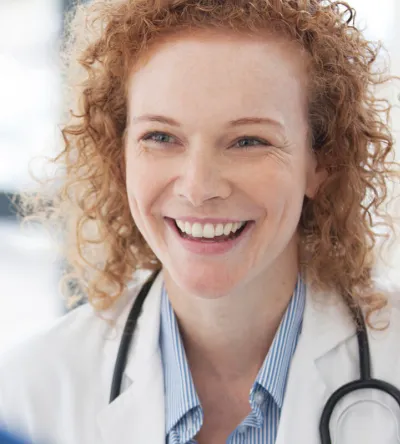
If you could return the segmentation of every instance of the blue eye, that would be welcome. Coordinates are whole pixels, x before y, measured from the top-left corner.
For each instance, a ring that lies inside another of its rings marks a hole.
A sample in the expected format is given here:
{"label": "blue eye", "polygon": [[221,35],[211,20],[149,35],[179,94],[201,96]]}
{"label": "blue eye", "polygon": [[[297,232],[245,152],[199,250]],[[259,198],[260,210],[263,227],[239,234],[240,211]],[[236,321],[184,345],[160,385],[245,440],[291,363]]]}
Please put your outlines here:
{"label": "blue eye", "polygon": [[[163,132],[154,131],[144,135],[141,140],[145,141],[154,142],[158,144],[171,144],[175,142],[174,137],[168,134]],[[258,146],[270,146],[270,143],[261,139],[253,137],[242,137],[241,139],[237,140],[234,146],[237,146],[238,148],[245,149]]]}
{"label": "blue eye", "polygon": [[240,148],[245,148],[243,149],[249,148],[255,146],[265,146],[270,145],[269,143],[260,139],[252,137],[243,137],[236,142],[236,145]]}
{"label": "blue eye", "polygon": [[144,141],[150,141],[155,142],[160,144],[171,143],[171,139],[173,139],[173,137],[165,133],[159,132],[152,132],[143,136],[142,139]]}

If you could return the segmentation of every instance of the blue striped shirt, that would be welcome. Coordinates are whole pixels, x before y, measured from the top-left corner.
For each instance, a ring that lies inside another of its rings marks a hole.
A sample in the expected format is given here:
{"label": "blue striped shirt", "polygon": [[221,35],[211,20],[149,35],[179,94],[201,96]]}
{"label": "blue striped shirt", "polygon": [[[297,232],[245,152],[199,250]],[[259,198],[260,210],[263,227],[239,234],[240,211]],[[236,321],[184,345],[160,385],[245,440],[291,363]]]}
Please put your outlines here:
{"label": "blue striped shirt", "polygon": [[[251,412],[228,437],[227,444],[271,444],[275,443],[291,359],[294,353],[300,333],[305,303],[305,285],[299,274],[295,290],[262,366],[250,391],[249,398]],[[160,343],[164,374],[165,392],[166,426],[166,444],[196,444],[194,438],[200,430],[203,423],[203,411],[194,384],[179,331],[178,323],[164,287],[162,291],[161,314]]]}

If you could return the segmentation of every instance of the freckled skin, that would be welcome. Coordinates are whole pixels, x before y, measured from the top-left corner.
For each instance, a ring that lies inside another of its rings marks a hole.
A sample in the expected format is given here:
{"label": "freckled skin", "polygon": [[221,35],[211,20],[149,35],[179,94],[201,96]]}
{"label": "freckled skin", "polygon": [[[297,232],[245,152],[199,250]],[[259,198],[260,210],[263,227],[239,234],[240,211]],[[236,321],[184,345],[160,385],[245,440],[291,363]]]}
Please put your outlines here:
{"label": "freckled skin", "polygon": [[[319,173],[307,139],[306,87],[307,81],[304,58],[297,47],[275,37],[249,37],[224,33],[200,33],[189,36],[182,36],[159,43],[144,63],[131,72],[128,97],[129,103],[128,134],[126,146],[127,186],[131,211],[136,224],[153,250],[162,262],[169,286],[203,298],[216,298],[257,285],[265,286],[271,276],[278,277],[282,272],[297,273],[297,227],[305,194],[312,197],[318,185]],[[185,250],[165,221],[166,216],[174,218],[187,217],[232,218],[238,220],[254,220],[255,224],[238,246],[225,254],[211,256],[194,254]],[[230,125],[231,121],[252,117],[263,118],[271,121]],[[146,115],[162,116],[175,122],[145,120]]]}

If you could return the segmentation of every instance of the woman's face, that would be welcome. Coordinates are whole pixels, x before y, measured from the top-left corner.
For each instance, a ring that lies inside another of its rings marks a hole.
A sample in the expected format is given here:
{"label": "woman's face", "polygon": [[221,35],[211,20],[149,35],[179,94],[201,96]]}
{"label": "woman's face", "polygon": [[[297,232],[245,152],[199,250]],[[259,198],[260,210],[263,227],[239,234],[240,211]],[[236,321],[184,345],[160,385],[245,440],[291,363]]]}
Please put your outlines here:
{"label": "woman's face", "polygon": [[305,195],[312,197],[319,183],[319,174],[308,143],[306,57],[294,45],[274,37],[252,38],[240,35],[199,32],[190,36],[170,38],[154,47],[146,60],[132,72],[129,87],[129,110],[126,148],[127,188],[132,215],[137,226],[171,278],[184,290],[201,297],[220,297],[263,273],[292,264],[296,255],[297,241],[296,231]]}

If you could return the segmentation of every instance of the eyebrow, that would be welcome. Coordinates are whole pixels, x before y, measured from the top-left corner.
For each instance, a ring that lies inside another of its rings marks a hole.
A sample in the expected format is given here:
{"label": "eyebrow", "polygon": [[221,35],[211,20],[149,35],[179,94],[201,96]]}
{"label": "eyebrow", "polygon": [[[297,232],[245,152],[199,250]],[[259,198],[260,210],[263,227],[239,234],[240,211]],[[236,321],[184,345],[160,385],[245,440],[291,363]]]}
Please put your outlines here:
{"label": "eyebrow", "polygon": [[[231,127],[243,125],[256,124],[267,124],[272,125],[277,127],[283,131],[285,126],[280,122],[271,118],[263,117],[245,117],[238,119],[229,121],[227,125]],[[165,116],[152,114],[146,114],[144,115],[132,117],[131,122],[132,124],[136,124],[144,121],[153,122],[157,122],[177,127],[181,126],[177,121],[171,118]]]}

